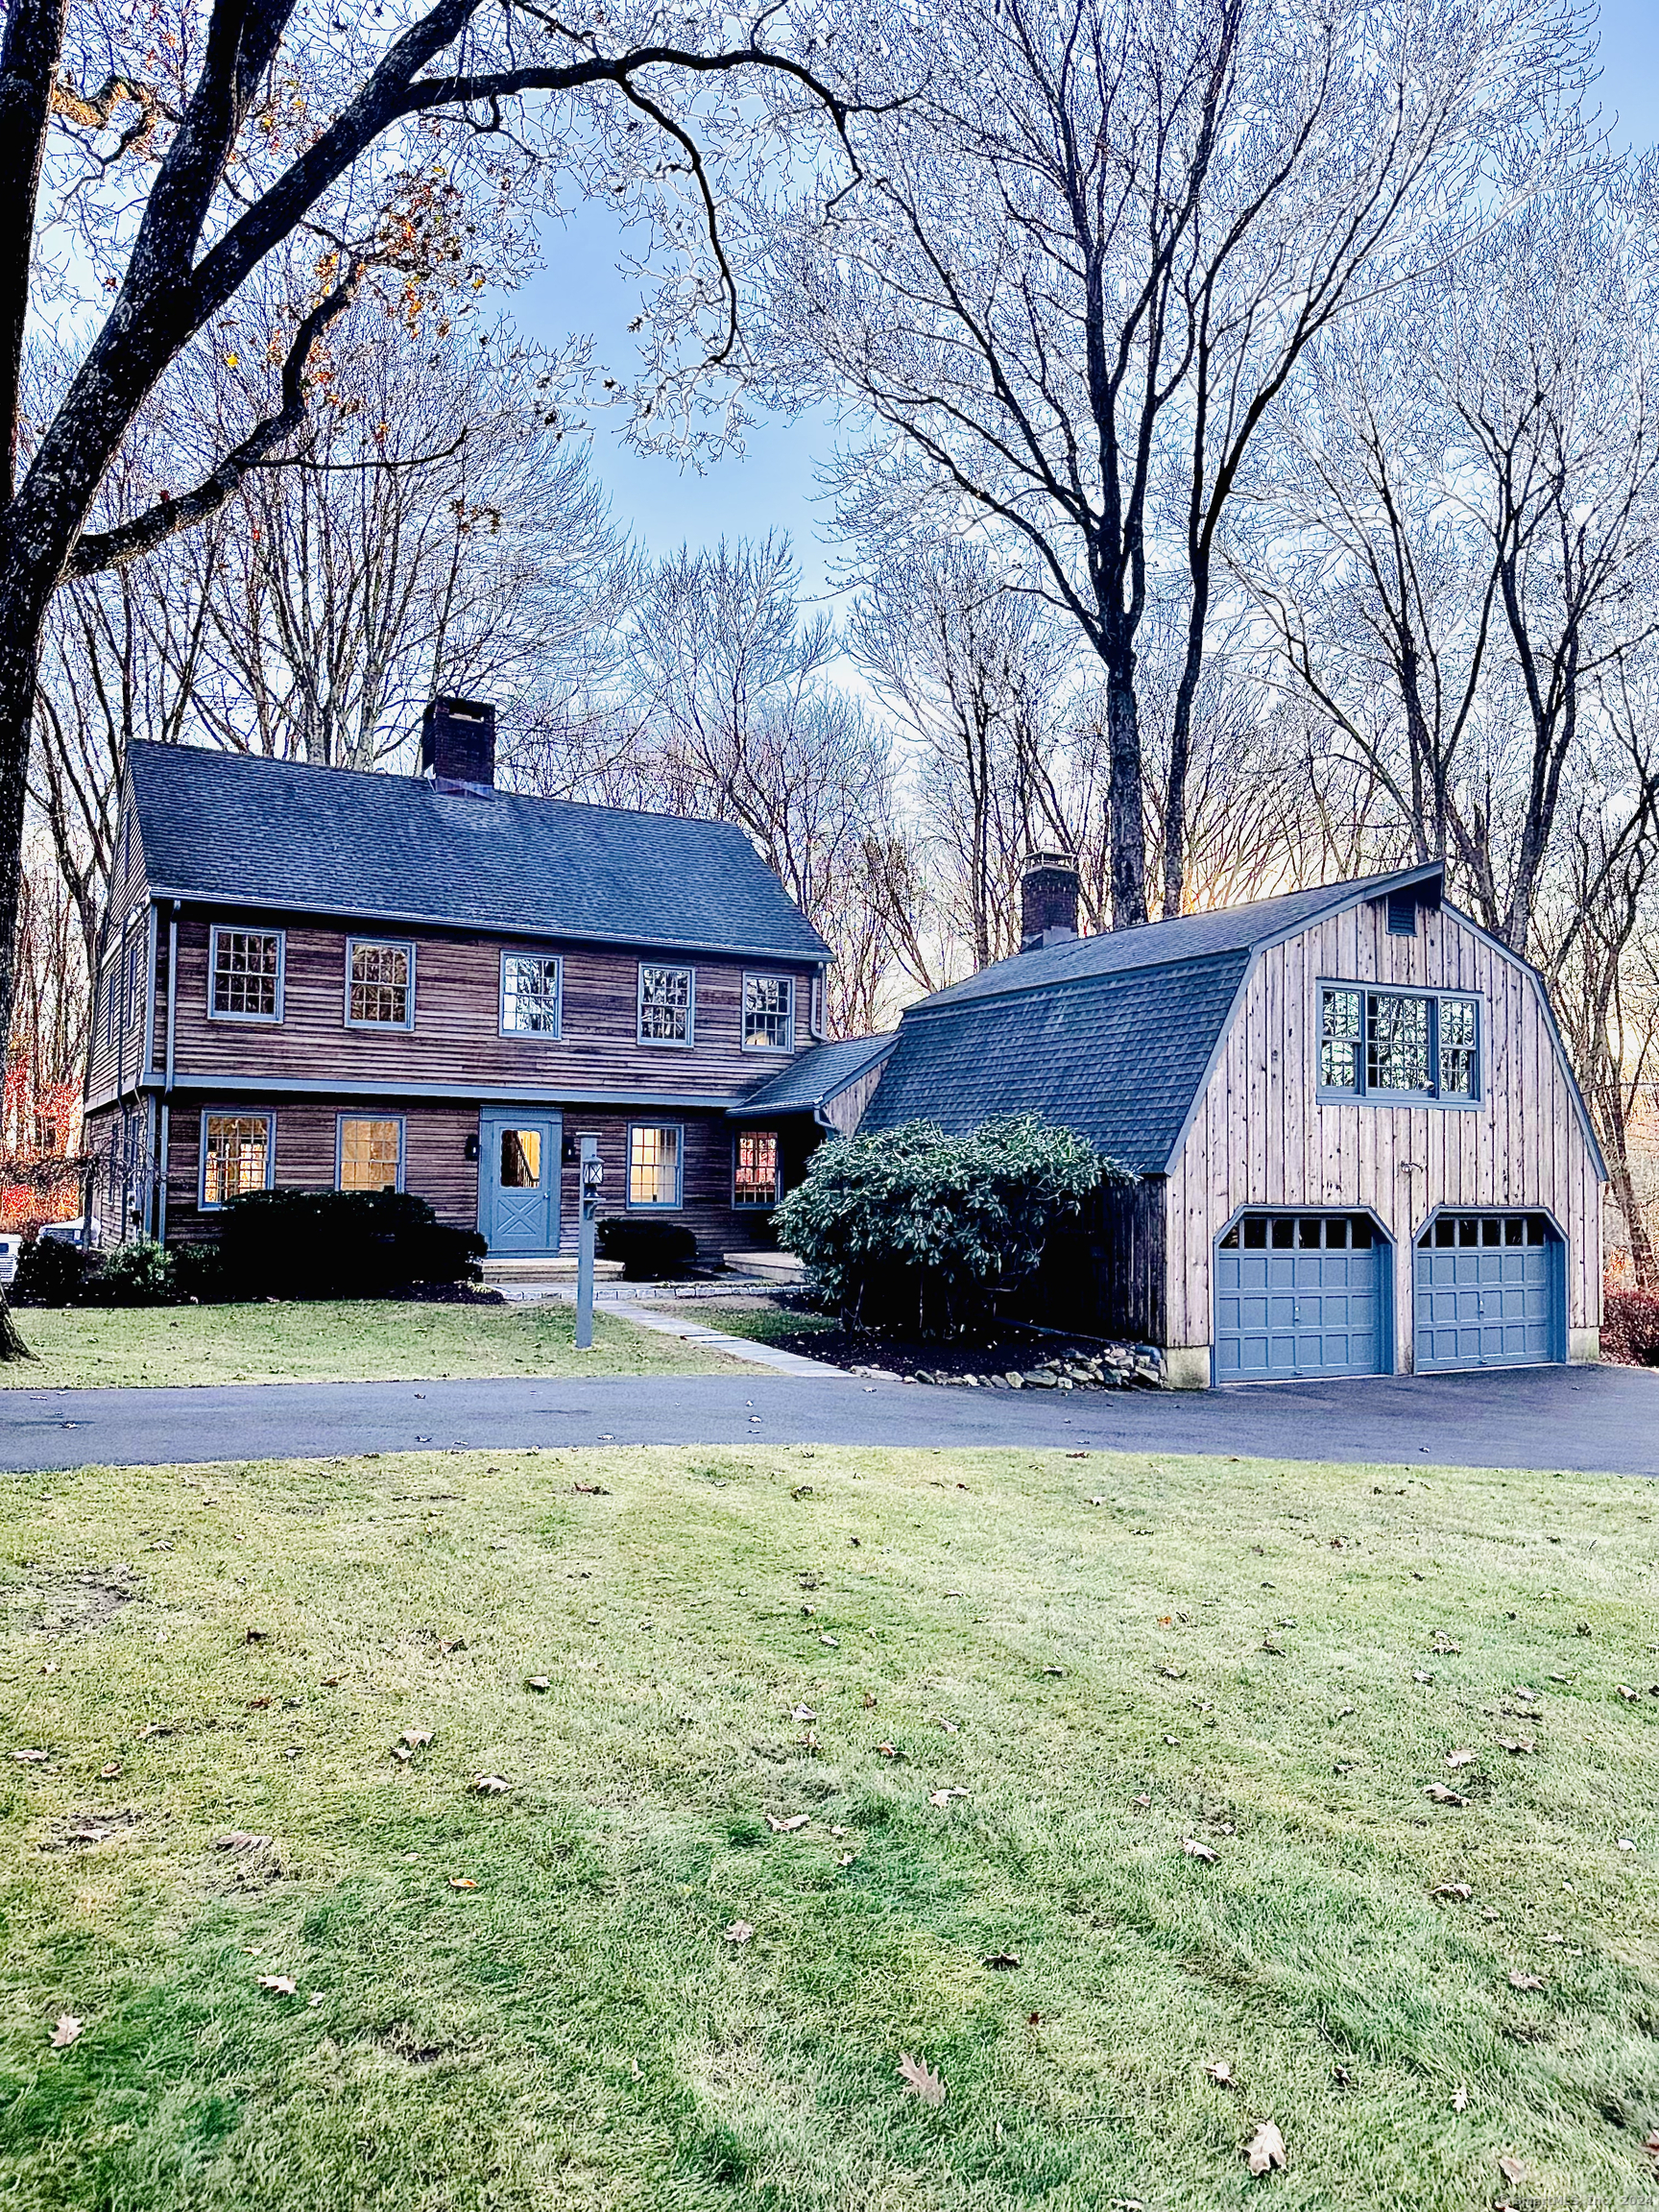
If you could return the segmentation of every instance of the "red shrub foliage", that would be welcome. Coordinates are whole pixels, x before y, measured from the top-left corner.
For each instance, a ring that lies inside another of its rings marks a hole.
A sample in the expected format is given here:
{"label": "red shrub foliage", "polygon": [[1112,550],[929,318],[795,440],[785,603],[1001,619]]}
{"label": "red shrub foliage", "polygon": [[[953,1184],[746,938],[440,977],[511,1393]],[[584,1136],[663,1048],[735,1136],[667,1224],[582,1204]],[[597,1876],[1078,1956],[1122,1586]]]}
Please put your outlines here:
{"label": "red shrub foliage", "polygon": [[1605,1291],[1599,1340],[1602,1359],[1618,1363],[1659,1366],[1659,1296],[1634,1291]]}

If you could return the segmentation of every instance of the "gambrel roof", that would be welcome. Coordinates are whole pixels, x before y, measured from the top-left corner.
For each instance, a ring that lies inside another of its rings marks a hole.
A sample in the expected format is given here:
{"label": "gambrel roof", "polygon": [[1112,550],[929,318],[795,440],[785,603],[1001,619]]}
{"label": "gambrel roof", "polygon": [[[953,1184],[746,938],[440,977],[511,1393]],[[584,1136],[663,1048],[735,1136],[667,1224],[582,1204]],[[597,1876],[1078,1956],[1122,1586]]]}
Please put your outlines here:
{"label": "gambrel roof", "polygon": [[426,779],[349,771],[180,745],[135,743],[128,751],[128,773],[149,892],[219,904],[819,963],[830,950],[737,826],[518,794],[446,791]]}
{"label": "gambrel roof", "polygon": [[[1100,1151],[1147,1175],[1166,1172],[1233,1017],[1257,953],[1350,906],[1409,889],[1425,906],[1442,902],[1443,870],[1432,865],[1335,883],[1173,920],[1063,941],[1013,956],[905,1010],[897,1043],[860,1126],[861,1134],[926,1118],[963,1134],[996,1114],[1035,1111],[1080,1133]],[[1572,1091],[1595,1158],[1595,1136],[1575,1083]],[[1557,1051],[1562,1049],[1540,980],[1533,975]]]}

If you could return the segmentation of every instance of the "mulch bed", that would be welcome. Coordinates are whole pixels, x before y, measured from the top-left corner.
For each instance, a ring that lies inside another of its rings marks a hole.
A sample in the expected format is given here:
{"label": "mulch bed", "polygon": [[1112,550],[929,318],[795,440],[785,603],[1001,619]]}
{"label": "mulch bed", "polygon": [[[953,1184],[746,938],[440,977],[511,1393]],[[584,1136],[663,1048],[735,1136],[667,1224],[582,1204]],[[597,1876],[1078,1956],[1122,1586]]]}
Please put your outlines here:
{"label": "mulch bed", "polygon": [[780,1348],[851,1370],[864,1368],[901,1377],[924,1375],[948,1382],[1031,1371],[1051,1362],[1070,1364],[1095,1359],[1108,1348],[1099,1340],[1037,1331],[1004,1330],[992,1338],[945,1344],[896,1339],[838,1328],[785,1332],[767,1340]]}

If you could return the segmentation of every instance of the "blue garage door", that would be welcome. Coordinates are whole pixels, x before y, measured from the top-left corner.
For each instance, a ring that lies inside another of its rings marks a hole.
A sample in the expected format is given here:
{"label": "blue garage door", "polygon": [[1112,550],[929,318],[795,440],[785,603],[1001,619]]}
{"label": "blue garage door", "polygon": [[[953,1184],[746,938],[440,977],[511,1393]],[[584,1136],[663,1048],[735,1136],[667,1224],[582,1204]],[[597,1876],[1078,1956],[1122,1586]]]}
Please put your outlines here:
{"label": "blue garage door", "polygon": [[1419,1373],[1564,1360],[1566,1350],[1564,1246],[1546,1219],[1535,1214],[1440,1214],[1423,1231],[1415,1252],[1414,1363]]}
{"label": "blue garage door", "polygon": [[1374,1374],[1383,1370],[1387,1248],[1369,1217],[1355,1214],[1247,1214],[1222,1237],[1216,1259],[1216,1378],[1219,1382]]}

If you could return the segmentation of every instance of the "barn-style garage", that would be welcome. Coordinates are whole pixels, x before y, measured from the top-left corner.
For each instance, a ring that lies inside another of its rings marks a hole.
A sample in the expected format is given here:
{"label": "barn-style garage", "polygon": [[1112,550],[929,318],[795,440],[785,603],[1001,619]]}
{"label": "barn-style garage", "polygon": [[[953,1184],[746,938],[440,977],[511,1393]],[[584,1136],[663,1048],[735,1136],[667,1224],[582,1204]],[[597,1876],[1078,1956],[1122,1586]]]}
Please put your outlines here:
{"label": "barn-style garage", "polygon": [[1165,1347],[1171,1380],[1190,1386],[1526,1364],[1599,1356],[1603,1164],[1538,972],[1445,901],[1440,868],[1422,867],[1093,937],[1076,937],[1063,856],[1039,855],[1029,875],[1024,952],[909,1009],[862,1127],[883,1129],[923,1115],[962,1131],[999,1112],[1037,1111],[1070,1125],[1139,1173],[1133,1189],[1106,1193],[1047,1271],[1046,1317],[1099,1334],[1132,1335]]}

